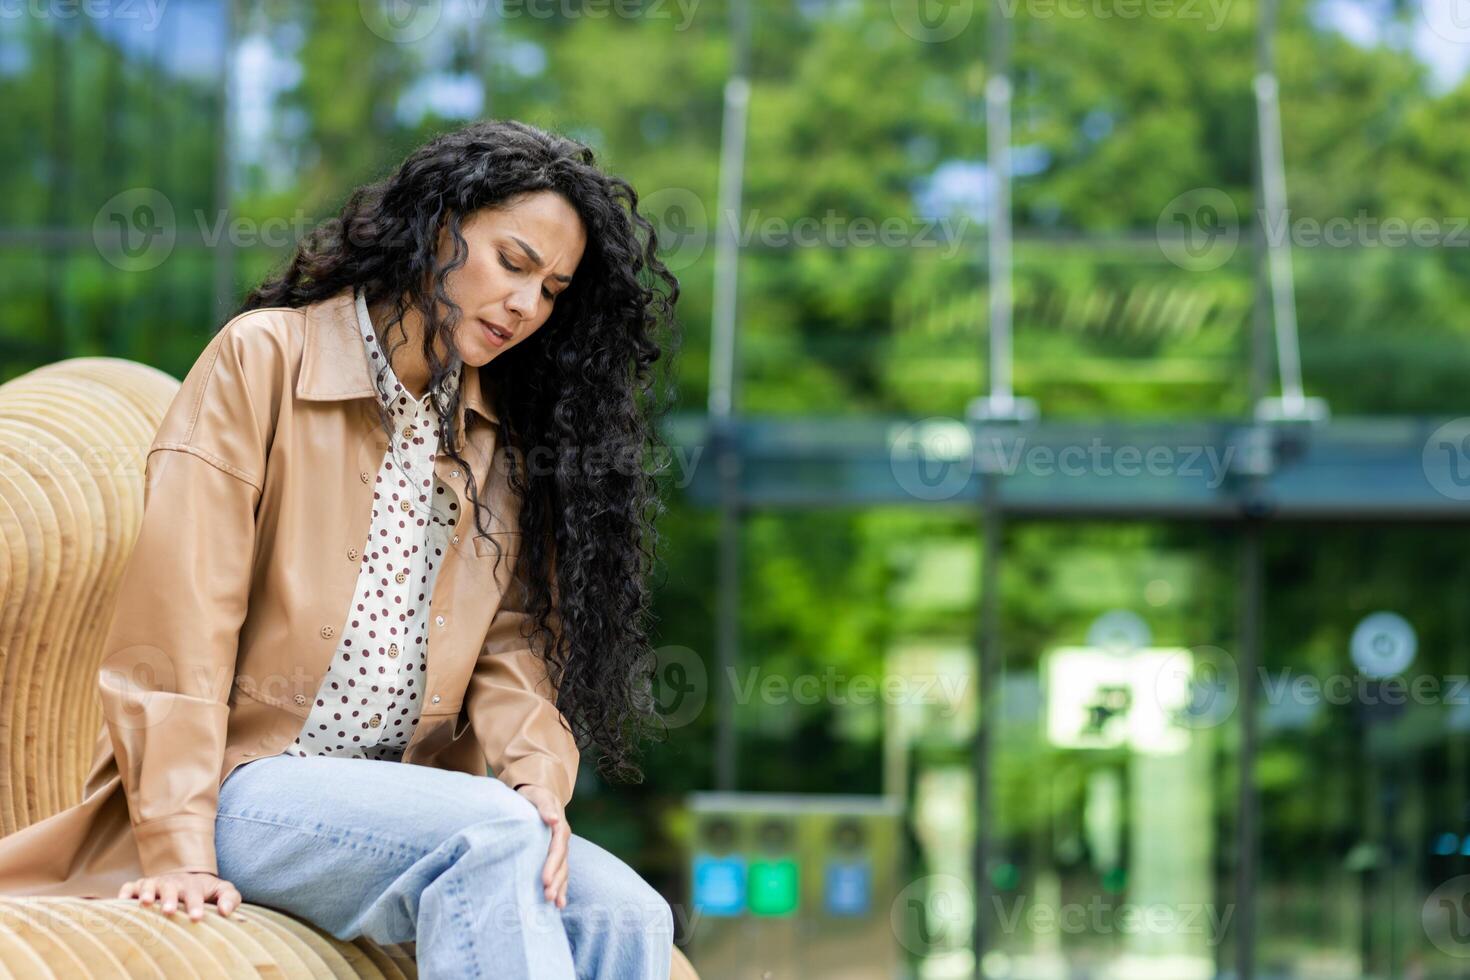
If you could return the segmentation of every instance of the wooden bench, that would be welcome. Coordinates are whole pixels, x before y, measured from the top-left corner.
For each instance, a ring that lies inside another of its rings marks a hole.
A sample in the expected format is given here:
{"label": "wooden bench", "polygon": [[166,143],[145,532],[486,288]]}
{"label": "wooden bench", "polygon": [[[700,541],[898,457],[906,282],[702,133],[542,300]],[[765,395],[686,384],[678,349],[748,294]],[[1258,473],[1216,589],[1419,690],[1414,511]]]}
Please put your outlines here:
{"label": "wooden bench", "polygon": [[[120,575],[142,520],[144,455],[180,383],[170,375],[138,363],[112,358],[74,358],[36,369],[0,387],[0,837],[78,803],[103,717],[95,688],[103,640]],[[364,939],[346,943],[281,912],[247,903],[230,920],[208,913],[202,925],[144,908],[132,900],[54,897],[0,898],[0,978],[267,976],[285,978],[415,978],[413,943],[383,946]],[[671,980],[699,980],[676,947]]]}

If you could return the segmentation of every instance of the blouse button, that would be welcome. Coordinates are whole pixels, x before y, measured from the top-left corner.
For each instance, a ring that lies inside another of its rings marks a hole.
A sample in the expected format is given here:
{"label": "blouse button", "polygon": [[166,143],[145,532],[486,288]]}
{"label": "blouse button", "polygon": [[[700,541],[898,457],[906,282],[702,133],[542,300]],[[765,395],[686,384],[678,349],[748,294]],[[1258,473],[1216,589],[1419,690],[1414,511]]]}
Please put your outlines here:
{"label": "blouse button", "polygon": [[381,720],[381,714],[375,714],[368,722],[369,727],[375,728],[379,727]]}
{"label": "blouse button", "polygon": [[388,649],[387,653],[390,658],[397,658],[399,651],[398,646],[394,642]]}
{"label": "blouse button", "polygon": [[412,500],[405,498],[401,502],[400,509],[407,514],[412,508]]}
{"label": "blouse button", "polygon": [[400,584],[404,583],[408,577],[406,572],[401,571],[395,574],[395,581]]}
{"label": "blouse button", "polygon": [[442,615],[437,616],[435,621],[437,625],[442,627],[444,625],[445,619]]}
{"label": "blouse button", "polygon": [[322,626],[320,630],[320,635],[324,638],[331,638],[336,633],[332,626],[328,625],[326,626]]}
{"label": "blouse button", "polygon": [[304,704],[306,699],[304,695],[300,694],[295,694],[294,699],[295,703],[299,705]]}
{"label": "blouse button", "polygon": [[348,550],[347,555],[350,561],[358,561],[360,558],[360,554],[358,550],[354,548]]}
{"label": "blouse button", "polygon": [[431,702],[436,704],[441,701],[441,696],[435,695],[431,698]]}
{"label": "blouse button", "polygon": [[364,471],[360,471],[360,478],[361,482],[365,484],[369,482],[370,478],[369,472]]}

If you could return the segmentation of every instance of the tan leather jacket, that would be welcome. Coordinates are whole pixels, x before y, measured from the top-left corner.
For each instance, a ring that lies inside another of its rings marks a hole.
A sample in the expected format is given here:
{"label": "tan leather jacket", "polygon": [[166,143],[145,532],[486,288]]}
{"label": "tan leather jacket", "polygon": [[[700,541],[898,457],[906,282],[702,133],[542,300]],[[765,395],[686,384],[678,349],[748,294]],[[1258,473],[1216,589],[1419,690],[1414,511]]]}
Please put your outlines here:
{"label": "tan leather jacket", "polygon": [[[243,313],[221,328],[192,367],[148,451],[143,523],[120,585],[97,680],[105,721],[80,804],[0,840],[0,894],[112,895],[130,878],[187,869],[215,871],[214,825],[219,786],[234,767],[282,751],[299,733],[332,656],[352,598],[371,515],[372,482],[388,446],[373,407],[376,395],[356,329],[352,290],[302,309],[272,308]],[[495,518],[491,541],[477,535],[458,464],[442,453],[434,461],[439,476],[458,496],[460,516],[431,598],[421,719],[405,751],[404,762],[485,775],[487,767],[507,785],[538,784],[569,802],[579,763],[576,744],[557,709],[543,663],[523,635],[529,617],[518,605],[510,574],[520,547],[516,503],[496,458],[496,417],[474,368],[463,374],[458,446]]]}

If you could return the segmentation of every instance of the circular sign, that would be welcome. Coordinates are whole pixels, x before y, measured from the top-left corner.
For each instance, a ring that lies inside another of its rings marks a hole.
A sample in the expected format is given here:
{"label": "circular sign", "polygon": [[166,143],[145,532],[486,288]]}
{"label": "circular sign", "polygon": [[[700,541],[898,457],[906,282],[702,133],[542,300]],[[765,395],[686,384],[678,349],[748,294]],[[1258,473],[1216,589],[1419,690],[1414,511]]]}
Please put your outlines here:
{"label": "circular sign", "polygon": [[1417,650],[1417,638],[1413,628],[1406,619],[1396,613],[1381,611],[1366,616],[1355,628],[1350,643],[1352,661],[1364,675],[1374,678],[1382,678],[1402,673],[1413,663]]}
{"label": "circular sign", "polygon": [[1087,641],[1090,646],[1121,652],[1148,647],[1152,641],[1151,631],[1146,622],[1137,614],[1129,610],[1111,610],[1100,615],[1088,630]]}

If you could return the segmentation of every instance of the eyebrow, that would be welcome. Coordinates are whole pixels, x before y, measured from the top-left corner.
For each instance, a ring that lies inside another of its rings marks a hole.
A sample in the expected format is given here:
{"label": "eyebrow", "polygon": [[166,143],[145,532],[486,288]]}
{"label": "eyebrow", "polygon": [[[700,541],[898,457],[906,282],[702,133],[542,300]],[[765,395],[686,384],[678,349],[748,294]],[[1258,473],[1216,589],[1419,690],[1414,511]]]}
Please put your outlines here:
{"label": "eyebrow", "polygon": [[[527,256],[535,265],[539,266],[543,265],[543,261],[540,255],[526,242],[513,235],[509,236],[525,252]],[[553,274],[552,278],[568,284],[572,281],[571,277],[559,274]]]}

